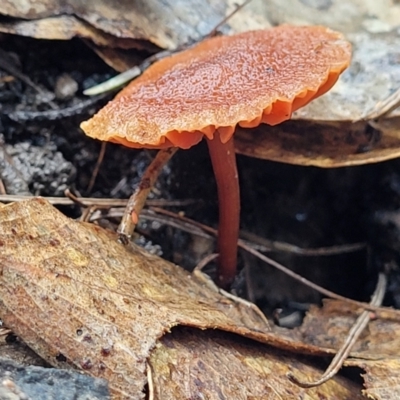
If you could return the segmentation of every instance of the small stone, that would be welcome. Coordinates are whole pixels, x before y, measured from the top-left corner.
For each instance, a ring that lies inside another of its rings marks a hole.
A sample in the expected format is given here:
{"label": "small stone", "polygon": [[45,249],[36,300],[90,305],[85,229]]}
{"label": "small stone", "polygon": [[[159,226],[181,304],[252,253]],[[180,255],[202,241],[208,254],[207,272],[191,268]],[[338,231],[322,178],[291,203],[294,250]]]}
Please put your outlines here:
{"label": "small stone", "polygon": [[55,86],[55,94],[57,99],[62,100],[67,100],[73,97],[77,91],[78,89],[78,83],[68,74],[64,73],[57,78]]}

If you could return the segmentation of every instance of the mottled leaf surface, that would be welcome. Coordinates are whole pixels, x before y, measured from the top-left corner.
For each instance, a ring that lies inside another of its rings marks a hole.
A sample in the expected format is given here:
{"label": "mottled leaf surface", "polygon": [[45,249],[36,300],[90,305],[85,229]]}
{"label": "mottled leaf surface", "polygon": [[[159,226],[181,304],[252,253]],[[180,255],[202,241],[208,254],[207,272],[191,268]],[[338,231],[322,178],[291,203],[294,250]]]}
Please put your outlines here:
{"label": "mottled leaf surface", "polygon": [[[224,33],[266,28],[285,23],[297,25],[324,25],[344,33],[353,45],[353,63],[334,88],[326,95],[295,113],[294,118],[325,121],[352,121],[361,119],[400,87],[399,39],[400,7],[398,3],[388,0],[378,2],[374,0],[353,0],[344,2],[339,0],[275,0],[271,1],[253,0],[222,27]],[[0,14],[15,18],[0,23],[0,31],[41,38],[68,38],[75,35],[89,38],[99,45],[124,48],[157,46],[171,49],[206,35],[235,7],[236,2],[232,0],[217,1],[213,0],[125,2],[102,0],[73,0],[66,2],[58,0],[28,0],[21,2],[5,0],[0,3]],[[115,63],[105,54],[106,61],[117,68],[129,66],[131,61],[123,55],[114,54]],[[391,115],[400,115],[399,110],[394,110]],[[99,46],[97,52],[103,53]]]}
{"label": "mottled leaf surface", "polygon": [[94,225],[79,223],[66,217],[41,198],[0,207],[0,316],[7,325],[40,355],[52,365],[67,368],[77,367],[94,376],[107,379],[116,398],[141,398],[146,379],[146,361],[157,340],[176,325],[185,325],[199,328],[217,328],[237,333],[282,348],[310,354],[325,354],[323,349],[305,344],[294,337],[276,335],[268,330],[261,318],[247,306],[230,300],[197,281],[187,272],[179,267],[147,253],[138,247],[133,247],[130,251],[116,241],[116,236]]}
{"label": "mottled leaf surface", "polygon": [[400,157],[400,118],[390,118],[379,124],[376,131],[369,129],[367,122],[344,122],[318,123],[310,121],[290,121],[272,127],[264,125],[251,129],[237,128],[235,135],[235,147],[237,152],[251,157],[297,165],[314,166],[325,168],[344,167],[375,163]]}
{"label": "mottled leaf surface", "polygon": [[[397,400],[400,395],[400,331],[399,312],[395,311],[387,318],[378,318],[371,321],[353,348],[350,358],[346,361],[345,365],[362,368],[366,371],[363,375],[365,392],[368,398],[379,400]],[[338,349],[343,343],[351,327],[354,323],[361,310],[342,302],[329,300],[324,302],[324,308],[312,307],[299,331],[305,342],[327,348]]]}
{"label": "mottled leaf surface", "polygon": [[364,398],[359,386],[340,377],[336,377],[325,384],[311,389],[304,389],[290,382],[287,376],[289,372],[306,376],[308,380],[317,379],[323,372],[300,357],[277,351],[268,346],[258,344],[231,334],[213,331],[206,331],[202,332],[192,329],[174,329],[171,333],[164,336],[157,345],[150,358],[150,363],[153,373],[155,399],[160,400],[189,399],[206,399],[210,400],[231,399],[239,400],[256,399],[268,399],[272,400],[285,399],[325,399],[356,400]]}

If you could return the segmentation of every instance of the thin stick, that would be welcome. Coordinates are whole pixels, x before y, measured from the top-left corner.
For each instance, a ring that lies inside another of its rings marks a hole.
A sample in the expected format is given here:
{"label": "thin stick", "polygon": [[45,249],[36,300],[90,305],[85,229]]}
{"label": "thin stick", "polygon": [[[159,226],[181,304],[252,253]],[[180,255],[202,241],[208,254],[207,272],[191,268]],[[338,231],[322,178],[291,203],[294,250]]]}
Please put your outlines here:
{"label": "thin stick", "polygon": [[148,400],[154,400],[154,392],[155,394],[154,386],[153,375],[151,367],[149,363],[147,363],[146,366],[147,379],[148,389]]}
{"label": "thin stick", "polygon": [[54,121],[73,116],[82,114],[86,110],[94,106],[102,100],[108,96],[108,94],[104,94],[84,100],[70,106],[63,108],[59,108],[55,110],[34,111],[24,110],[14,110],[8,113],[7,117],[13,120],[18,122],[31,121]]}
{"label": "thin stick", "polygon": [[[309,257],[314,256],[328,256],[355,252],[366,248],[366,244],[362,242],[358,243],[347,244],[323,247],[319,248],[302,248],[292,244],[278,241],[274,241],[263,238],[253,234],[249,235],[247,231],[240,230],[240,237],[246,237],[245,243],[249,246],[256,250],[264,252],[276,251],[281,252],[285,252]],[[146,205],[151,208],[142,210],[140,217],[149,220],[153,220],[187,232],[193,234],[206,238],[210,238],[215,235],[207,232],[200,227],[194,228],[193,220],[183,221],[178,214],[165,210],[158,207],[173,206],[180,207],[192,204],[196,201],[190,199],[180,201],[151,199],[146,201]],[[98,213],[91,218],[91,221],[103,218],[120,218],[124,214],[120,207],[116,206],[106,215]],[[2,198],[0,194],[0,202]],[[122,205],[126,206],[126,202]],[[163,213],[163,216],[158,215]]]}
{"label": "thin stick", "polygon": [[121,242],[125,244],[128,243],[137,223],[139,215],[146,201],[147,197],[166,163],[170,160],[177,150],[177,148],[161,149],[145,171],[137,188],[129,199],[125,209],[123,217],[117,230]]}
{"label": "thin stick", "polygon": [[81,207],[85,207],[85,206],[81,201],[79,197],[72,193],[70,189],[68,187],[64,192],[65,196],[69,198],[73,201],[73,203],[80,206]]}
{"label": "thin stick", "polygon": [[83,91],[83,94],[87,96],[93,96],[106,93],[120,88],[135,78],[141,75],[150,65],[159,60],[175,53],[178,50],[172,51],[165,50],[157,53],[145,59],[142,63],[131,68],[101,83],[87,89]]}
{"label": "thin stick", "polygon": [[[367,303],[361,302],[344,297],[326,289],[312,282],[282,265],[276,261],[266,256],[253,248],[243,240],[239,239],[238,242],[238,246],[244,250],[252,254],[266,263],[279,270],[294,279],[327,297],[345,302],[348,304],[359,307],[363,309],[375,312],[379,318],[395,320],[400,320],[400,311],[391,308],[375,306]],[[190,223],[214,236],[217,236],[217,230],[198,222],[163,209],[154,208],[152,209],[163,214],[172,216],[173,214],[177,218],[188,223]]]}
{"label": "thin stick", "polygon": [[93,214],[97,209],[97,207],[95,206],[85,207],[84,209],[81,216],[80,216],[79,220],[83,222],[90,222],[91,218],[91,217]]}
{"label": "thin stick", "polygon": [[[253,248],[247,243],[239,238],[238,242],[238,246],[258,258],[289,276],[305,285],[330,298],[338,300],[346,301],[355,305],[363,305],[364,309],[368,304],[355,301],[355,300],[348,299],[335,293],[321,287],[289,269],[284,266],[276,261],[266,256]],[[182,216],[177,216],[177,218],[192,224],[217,237],[218,233],[215,229],[198,222]],[[177,215],[166,210],[156,208],[152,208],[155,210],[164,214],[169,215]]]}
{"label": "thin stick", "polygon": [[195,267],[192,273],[200,282],[204,284],[213,291],[218,293],[227,298],[235,303],[241,304],[249,308],[254,311],[257,315],[263,322],[268,330],[272,330],[271,329],[270,325],[265,315],[254,303],[240,297],[234,295],[218,287],[207,274],[203,273],[202,270],[208,263],[214,260],[218,257],[218,254],[210,254],[202,259]]}
{"label": "thin stick", "polygon": [[7,83],[15,81],[17,79],[13,76],[11,75],[7,75],[0,78],[0,83]]}
{"label": "thin stick", "polygon": [[20,80],[24,82],[24,83],[32,88],[38,93],[45,99],[47,99],[46,103],[54,110],[58,110],[58,106],[51,100],[55,97],[54,93],[40,86],[35,84],[28,76],[23,73],[14,65],[10,56],[5,51],[0,49],[0,68],[1,68]]}
{"label": "thin stick", "polygon": [[235,14],[252,1],[253,0],[245,0],[242,4],[238,5],[236,5],[235,9],[221,20],[205,38],[212,37],[216,35],[219,28],[235,15]]}
{"label": "thin stick", "polygon": [[[344,362],[349,355],[356,342],[368,324],[371,318],[371,313],[368,311],[363,311],[350,330],[345,341],[322,376],[317,380],[313,382],[306,382],[296,377],[291,373],[288,374],[289,380],[301,387],[306,388],[310,388],[322,385],[335,376],[342,367]],[[371,300],[370,305],[376,306],[380,306],[383,300],[386,291],[387,281],[386,277],[382,272],[379,276],[376,288]]]}
{"label": "thin stick", "polygon": [[371,120],[381,119],[386,116],[400,106],[400,88],[395,91],[388,97],[382,101],[378,102],[371,111],[361,117],[361,120],[366,120],[372,122],[371,125],[374,123]]}
{"label": "thin stick", "polygon": [[101,141],[101,146],[97,161],[92,174],[90,181],[86,190],[87,193],[91,193],[101,166],[102,163],[104,158],[107,145],[107,142],[103,141],[102,143]]}
{"label": "thin stick", "polygon": [[0,193],[1,195],[5,195],[6,193],[6,189],[2,179],[0,177]]}
{"label": "thin stick", "polygon": [[241,231],[240,236],[247,241],[251,243],[252,247],[260,251],[276,251],[297,254],[303,256],[327,256],[348,253],[352,253],[366,248],[366,242],[359,242],[350,244],[346,244],[313,248],[303,248],[289,243],[278,241],[274,241],[267,239],[246,231]]}
{"label": "thin stick", "polygon": [[[200,271],[202,275],[201,279],[203,279],[204,275],[207,277],[207,285],[209,284],[210,278],[205,274],[202,271],[206,265],[218,258],[218,253],[211,253],[203,258],[196,266],[192,272],[195,276]],[[217,290],[218,292],[218,287],[211,281],[213,288]]]}
{"label": "thin stick", "polygon": [[[128,204],[128,199],[98,198],[78,197],[74,196],[74,199],[67,197],[50,197],[42,196],[42,198],[54,205],[62,205],[67,206],[79,203],[80,206],[85,207],[95,206],[98,209],[108,209],[114,207],[124,207]],[[147,199],[146,204],[150,206],[161,207],[184,207],[196,203],[196,200],[192,199],[177,200],[155,199]],[[33,199],[36,196],[30,195],[22,195],[0,194],[0,202],[6,203],[24,201]]]}

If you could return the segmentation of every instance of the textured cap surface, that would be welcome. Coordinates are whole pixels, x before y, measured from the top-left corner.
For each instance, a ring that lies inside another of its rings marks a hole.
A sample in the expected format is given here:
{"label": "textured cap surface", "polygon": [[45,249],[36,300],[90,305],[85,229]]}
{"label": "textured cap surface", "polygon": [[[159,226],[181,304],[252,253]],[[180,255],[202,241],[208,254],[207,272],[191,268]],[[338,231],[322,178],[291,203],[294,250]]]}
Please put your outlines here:
{"label": "textured cap surface", "polygon": [[341,34],[321,26],[301,27],[284,25],[268,30],[251,31],[231,36],[222,36],[208,39],[189,49],[166,58],[154,64],[137,79],[133,81],[92,118],[81,125],[86,134],[97,139],[116,142],[132,147],[160,148],[170,146],[187,148],[199,142],[204,134],[211,139],[216,129],[220,131],[222,141],[227,141],[232,135],[237,124],[243,127],[254,127],[262,123],[274,125],[290,118],[293,112],[330,89],[350,62],[351,47]]}

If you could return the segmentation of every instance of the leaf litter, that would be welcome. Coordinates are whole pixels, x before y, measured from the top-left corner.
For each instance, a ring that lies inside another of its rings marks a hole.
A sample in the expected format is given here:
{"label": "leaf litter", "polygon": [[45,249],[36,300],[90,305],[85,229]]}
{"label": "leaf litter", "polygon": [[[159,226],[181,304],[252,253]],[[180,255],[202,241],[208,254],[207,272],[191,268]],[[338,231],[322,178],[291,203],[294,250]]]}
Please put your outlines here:
{"label": "leaf litter", "polygon": [[[336,301],[326,302],[324,309],[312,308],[302,327],[292,330],[275,327],[271,331],[257,313],[247,306],[220,295],[179,267],[150,254],[135,246],[130,251],[115,241],[116,235],[95,225],[70,220],[41,198],[0,207],[0,243],[1,249],[0,314],[4,322],[32,348],[53,366],[64,368],[78,368],[93,376],[107,379],[115,399],[141,399],[147,379],[146,370],[150,362],[155,393],[179,393],[204,380],[210,384],[197,389],[207,391],[246,394],[267,393],[273,386],[277,391],[276,398],[285,397],[285,393],[312,393],[293,384],[287,378],[287,373],[300,371],[311,379],[321,374],[318,368],[298,357],[298,353],[310,355],[333,355],[359,312],[359,308]],[[399,335],[397,321],[378,319],[370,323],[368,330],[358,342],[346,364],[365,368],[366,393],[374,393],[375,399],[395,399],[397,391],[390,391],[392,397],[382,397],[374,380],[374,371],[391,379],[390,368],[398,364]],[[362,389],[336,376],[333,381],[314,389],[317,394],[327,390],[338,398],[358,398]],[[193,372],[193,352],[206,367],[198,381],[186,381],[184,377]],[[219,371],[214,364],[219,359],[235,366],[230,373],[213,376]],[[219,333],[214,329],[227,331],[268,345],[246,342],[236,336]],[[177,324],[211,332],[174,330],[168,334]],[[256,379],[259,383],[253,385],[251,378],[234,381],[239,374]],[[186,383],[179,389],[176,375]],[[194,346],[194,337],[198,338],[198,347]],[[170,385],[163,384],[172,377]],[[392,360],[386,364],[382,360]]]}
{"label": "leaf litter", "polygon": [[328,399],[355,400],[364,398],[361,394],[357,384],[352,383],[344,378],[338,377],[316,388],[310,389],[304,389],[290,382],[287,377],[288,372],[299,370],[311,378],[317,378],[320,374],[320,370],[307,360],[272,348],[268,346],[263,346],[232,334],[216,331],[207,331],[201,332],[186,328],[174,328],[172,332],[161,339],[152,353],[149,362],[152,369],[152,377],[154,384],[154,399],[165,400],[195,398],[195,394],[200,393],[209,400],[232,399],[238,400],[257,399],[295,399],[304,398],[313,399],[324,398]]}
{"label": "leaf litter", "polygon": [[[110,368],[118,369],[116,360],[126,357],[124,345],[130,342],[125,337],[127,330],[122,328],[129,325],[127,314],[133,310],[138,311],[131,304],[142,306],[142,299],[138,300],[139,296],[134,297],[134,302],[129,296],[134,293],[132,283],[133,278],[128,276],[133,267],[125,268],[127,261],[121,261],[118,255],[122,256],[117,249],[110,244],[115,238],[96,227],[73,223],[67,220],[62,220],[61,215],[52,210],[51,211],[42,203],[36,209],[27,203],[23,203],[24,211],[15,206],[8,206],[8,211],[13,210],[16,214],[9,219],[10,223],[7,236],[7,252],[10,242],[10,233],[15,236],[14,229],[17,234],[17,239],[22,241],[18,244],[13,242],[15,254],[1,253],[0,260],[3,271],[15,271],[9,274],[7,278],[14,277],[13,281],[6,281],[7,274],[2,277],[1,291],[16,299],[10,299],[5,295],[2,300],[10,300],[6,314],[16,328],[22,322],[23,337],[34,347],[52,363],[56,365],[65,367],[65,363],[59,361],[54,358],[60,355],[65,355],[70,362],[92,374],[95,369],[99,370],[101,377],[105,375],[104,368]],[[323,322],[317,320],[320,327],[319,334],[315,331],[306,332],[307,323],[299,330],[290,332],[276,329],[274,333],[261,332],[265,327],[260,325],[257,315],[243,322],[246,317],[245,313],[239,311],[238,317],[232,310],[241,307],[218,295],[203,288],[201,292],[208,300],[201,299],[201,313],[196,309],[197,319],[192,315],[186,321],[183,316],[178,317],[177,310],[181,311],[183,304],[193,304],[193,299],[199,294],[197,290],[199,285],[195,283],[196,290],[191,287],[188,291],[188,296],[178,297],[176,298],[183,303],[173,302],[165,306],[165,298],[169,296],[177,296],[185,286],[181,284],[190,276],[182,271],[176,274],[181,277],[177,281],[179,286],[167,291],[165,296],[157,290],[153,290],[153,285],[147,286],[147,282],[165,285],[170,288],[169,283],[163,283],[164,276],[156,278],[150,274],[146,279],[146,285],[142,279],[137,287],[145,294],[151,294],[150,301],[152,305],[159,305],[158,301],[163,302],[160,311],[172,314],[167,317],[164,325],[157,318],[155,322],[156,328],[150,332],[157,332],[159,338],[174,325],[179,324],[195,326],[203,329],[211,326],[236,332],[263,342],[269,342],[275,346],[305,353],[322,354],[334,353],[334,349],[338,349],[341,343],[335,343],[335,339],[344,337],[356,317],[358,310],[353,310],[349,313],[346,328],[340,334],[336,331],[329,336],[325,331],[328,322],[334,327],[341,327],[343,322],[341,313],[345,308],[342,303],[338,303],[338,315],[332,315],[326,305],[320,312],[319,318],[326,314],[329,321]],[[374,24],[375,34],[377,23],[392,23],[385,20],[381,14],[374,12],[374,2],[368,2],[361,24],[366,27],[367,33],[363,32],[359,33],[350,32],[356,44],[356,55],[361,57],[355,68],[366,67],[356,74],[349,70],[349,76],[343,82],[344,86],[338,87],[339,95],[334,92],[335,101],[326,97],[316,109],[309,109],[299,116],[300,118],[321,120],[323,115],[329,114],[328,119],[333,115],[335,120],[348,118],[349,103],[345,101],[337,101],[341,94],[350,94],[345,89],[346,85],[350,85],[353,97],[359,97],[366,87],[365,82],[378,89],[364,97],[368,103],[350,103],[355,109],[351,114],[354,119],[362,118],[371,106],[378,100],[383,101],[385,97],[394,87],[393,85],[398,83],[398,64],[390,62],[398,57],[398,51],[392,44],[397,43],[398,35],[395,30],[389,31],[382,30],[377,37],[371,29]],[[391,322],[391,325],[384,325],[381,330],[374,331],[375,321],[370,323],[369,330],[358,343],[359,347],[362,343],[365,348],[364,353],[359,354],[356,346],[354,356],[361,357],[347,360],[347,365],[356,365],[365,369],[365,394],[372,398],[381,399],[394,399],[399,397],[398,390],[398,376],[399,364],[396,353],[398,349],[396,334],[396,322]],[[381,140],[379,131],[377,137],[369,138],[362,128],[355,133],[356,139],[361,138],[359,142],[349,140],[349,146],[349,160],[344,157],[337,162],[335,156],[341,156],[339,153],[333,155],[332,159],[321,157],[323,164],[332,164],[323,166],[334,166],[359,164],[397,157],[397,151],[398,121],[386,119],[378,122],[381,126],[386,124],[388,130],[383,132],[383,139],[386,139],[387,144]],[[318,9],[318,4],[328,8],[332,6],[332,12],[340,8],[340,2],[312,2],[300,0],[294,0],[283,5],[276,2],[270,2],[268,6],[274,7],[275,14],[270,12],[271,18],[277,21],[283,16],[293,19],[302,21],[303,15],[311,15],[316,16],[319,12],[309,12],[310,8]],[[152,336],[150,340],[145,338],[140,348],[141,352],[129,355],[134,359],[134,374],[129,373],[130,377],[139,376],[139,380],[132,390],[136,390],[134,396],[139,396],[145,380],[143,372],[146,367],[145,360],[157,340]],[[379,87],[373,83],[373,76],[377,77],[375,65],[380,65],[381,55],[377,57],[375,53],[371,52],[371,48],[382,50],[385,46],[389,46],[384,52],[389,63],[385,69],[385,79]],[[162,271],[172,271],[164,265],[171,265],[143,254],[141,250],[134,248],[131,255],[122,254],[130,260],[137,255],[140,264],[152,265],[162,263]],[[116,372],[121,374],[110,384],[122,391],[126,384],[125,369]],[[92,315],[76,317],[80,310],[79,306],[84,307],[93,306],[96,319]],[[24,234],[18,237],[18,230],[10,225],[15,225],[15,218],[28,219],[23,225]],[[117,335],[117,347],[105,340],[104,335],[108,328],[111,333]],[[382,6],[386,10],[392,10],[385,16],[395,21],[392,17],[399,11],[395,4],[391,9],[388,1]],[[104,266],[111,267],[111,272],[101,272],[99,276],[93,274],[85,275],[84,271],[88,270],[90,265],[98,271],[104,271]],[[87,348],[97,355],[95,349],[100,350],[102,360],[96,364]],[[35,325],[26,320],[26,316],[31,312],[29,307],[34,307],[36,314],[32,314]],[[280,6],[296,10],[296,17],[280,10]],[[84,248],[83,244],[87,247],[88,242],[85,237],[97,244],[92,248],[88,249]],[[104,313],[108,318],[104,329],[99,327],[98,321],[104,321]],[[351,2],[352,7],[363,7],[363,3],[356,0]],[[364,55],[371,56],[373,61],[378,59],[378,63],[365,62]],[[17,301],[22,300],[23,308],[25,315],[17,308]],[[356,76],[361,91],[354,90],[354,80]],[[382,333],[394,332],[395,338],[386,338]],[[65,291],[73,288],[74,292],[68,293],[69,297],[65,300]],[[136,312],[139,316],[139,322],[134,319],[136,326],[145,319]],[[112,293],[116,288],[122,291],[117,293],[117,301]],[[217,308],[218,324],[210,316],[215,317],[214,312]],[[389,131],[394,133],[391,137],[384,137],[384,134]],[[39,338],[37,332],[44,332],[44,340]],[[222,316],[228,309],[232,314],[228,317]],[[212,312],[210,312],[208,299],[212,299]],[[77,307],[72,303],[82,296]],[[47,308],[50,303],[53,307],[47,316]],[[66,345],[61,343],[61,338],[68,338]],[[159,343],[155,351],[159,349],[167,335]],[[69,324],[71,329],[65,334],[64,330]],[[56,236],[56,241],[50,241],[49,236]],[[87,288],[91,291],[90,296],[84,293]],[[390,154],[390,146],[393,146],[395,153]],[[374,154],[373,150],[377,148],[382,152]],[[47,272],[41,270],[42,266],[49,268]],[[310,318],[317,309],[313,309],[309,314]],[[150,307],[145,304],[144,308],[147,313]],[[65,288],[59,289],[59,283],[64,284]],[[206,322],[198,315],[207,316]],[[238,328],[231,328],[235,323],[239,324]],[[335,143],[328,143],[331,148],[335,147]],[[3,241],[4,231],[0,235],[0,240]],[[79,352],[74,348],[79,342]],[[301,344],[300,339],[311,345]],[[34,287],[40,283],[42,285],[40,289]],[[106,292],[107,296],[101,296],[100,292]],[[374,343],[376,347],[368,347],[370,343]],[[339,12],[341,21],[343,15],[350,16]],[[331,20],[332,13],[328,13],[324,10],[325,15],[329,14]],[[293,22],[286,19],[278,22]],[[115,320],[121,320],[121,327]],[[89,325],[92,331],[85,331]],[[115,351],[117,353],[115,357],[110,355]],[[35,227],[32,235],[31,224]],[[45,325],[51,320],[53,325]],[[122,335],[124,340],[120,340],[118,335]],[[34,221],[27,217],[35,216]],[[81,228],[85,233],[78,234]],[[110,253],[108,246],[114,248]],[[337,125],[338,129],[347,128]],[[390,350],[394,351],[392,355],[388,354]],[[84,359],[82,357],[86,354],[90,355]],[[69,319],[64,314],[74,317]],[[38,231],[42,235],[35,236]],[[72,266],[74,273],[69,271]],[[297,11],[302,7],[302,13]],[[76,243],[80,238],[82,243]],[[111,301],[114,306],[108,306]],[[254,331],[255,320],[257,327]],[[329,136],[328,129],[325,136]],[[301,164],[306,161],[295,162]],[[28,285],[25,292],[24,285]],[[379,332],[379,339],[375,336]],[[200,347],[200,333],[198,338]],[[237,316],[240,322],[235,321]],[[119,278],[125,283],[121,284]],[[92,338],[97,338],[94,343]],[[349,18],[343,18],[344,22]],[[377,47],[376,43],[382,43]],[[319,152],[315,152],[317,158]],[[53,221],[53,225],[47,225]],[[73,330],[75,325],[79,327]],[[206,336],[210,332],[204,332]],[[394,144],[389,143],[392,139]],[[362,156],[365,151],[366,157]],[[130,363],[126,362],[125,367]],[[281,161],[285,161],[282,157]]]}
{"label": "leaf litter", "polygon": [[[400,340],[399,323],[395,320],[378,318],[370,321],[367,328],[354,346],[349,359],[345,362],[346,366],[356,366],[366,371],[363,375],[365,389],[362,392],[369,398],[379,400],[394,400],[399,398],[400,394]],[[308,343],[325,348],[339,349],[349,330],[360,310],[353,306],[337,300],[325,300],[323,308],[312,306],[305,319],[302,326],[298,330],[305,343]]]}
{"label": "leaf litter", "polygon": [[[252,0],[246,7],[227,21],[220,29],[224,34],[272,27],[280,24],[305,25],[323,25],[343,32],[354,46],[354,62],[334,90],[295,114],[300,119],[320,121],[347,121],[359,120],[378,103],[384,101],[400,86],[398,34],[400,8],[397,3],[389,0],[377,3],[373,0],[352,0],[345,3],[338,0],[314,1],[306,0],[274,1]],[[200,0],[190,2],[153,0],[148,2],[145,7],[140,3],[121,8],[120,2],[103,0],[84,4],[77,0],[69,1],[67,6],[60,0],[45,0],[39,1],[28,0],[24,2],[3,2],[0,6],[0,14],[9,17],[0,23],[0,31],[27,36],[51,39],[69,39],[74,36],[88,38],[93,41],[97,53],[101,55],[105,50],[104,59],[112,65],[132,67],[138,63],[137,58],[125,60],[126,54],[115,53],[110,57],[106,49],[146,49],[154,52],[158,48],[170,50],[187,43],[199,40],[213,30],[235,6],[235,0],[216,1]],[[399,110],[394,110],[391,116],[399,116]]]}
{"label": "leaf litter", "polygon": [[[271,332],[258,314],[244,304],[235,302],[211,290],[179,267],[134,247],[130,251],[115,241],[116,235],[94,225],[70,220],[41,198],[0,207],[0,234],[2,279],[0,285],[0,313],[4,322],[32,348],[52,365],[64,368],[78,368],[93,376],[108,379],[114,398],[141,398],[146,381],[147,360],[158,340],[177,324],[202,329],[220,329],[268,344],[278,349],[311,355],[335,354],[333,350],[316,344],[316,340],[304,341],[304,333],[276,328]],[[294,369],[309,371],[293,354],[287,364]],[[278,375],[292,388],[285,371]],[[254,343],[266,353],[265,358],[271,357],[268,349]],[[272,386],[270,374],[262,375]],[[237,390],[253,390],[249,387]],[[333,385],[339,384],[335,377]]]}
{"label": "leaf litter", "polygon": [[[146,360],[157,339],[176,325],[181,324],[202,329],[217,328],[233,332],[281,347],[309,353],[318,353],[320,349],[273,335],[258,314],[243,304],[233,302],[192,279],[190,274],[176,266],[135,247],[129,252],[115,240],[116,236],[94,225],[81,223],[68,219],[43,199],[34,199],[5,206],[0,209],[0,234],[2,279],[0,285],[0,313],[5,324],[9,327],[50,364],[60,367],[76,366],[92,375],[107,379],[113,392],[120,398],[129,393],[132,398],[139,398],[145,384]],[[62,354],[69,362],[59,361]]]}

